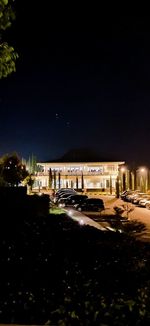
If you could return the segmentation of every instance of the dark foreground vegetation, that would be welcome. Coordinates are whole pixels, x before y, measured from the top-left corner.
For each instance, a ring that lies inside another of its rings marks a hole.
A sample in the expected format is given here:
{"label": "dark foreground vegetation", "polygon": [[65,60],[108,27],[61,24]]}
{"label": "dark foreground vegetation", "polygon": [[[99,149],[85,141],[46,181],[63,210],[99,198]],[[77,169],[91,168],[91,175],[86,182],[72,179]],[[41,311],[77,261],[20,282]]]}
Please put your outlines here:
{"label": "dark foreground vegetation", "polygon": [[18,212],[14,217],[9,211],[9,216],[1,213],[0,242],[0,323],[46,324],[51,325],[140,325],[150,325],[150,251],[149,245],[137,242],[131,237],[122,233],[103,232],[87,226],[82,226],[65,215],[50,215],[46,217]]}

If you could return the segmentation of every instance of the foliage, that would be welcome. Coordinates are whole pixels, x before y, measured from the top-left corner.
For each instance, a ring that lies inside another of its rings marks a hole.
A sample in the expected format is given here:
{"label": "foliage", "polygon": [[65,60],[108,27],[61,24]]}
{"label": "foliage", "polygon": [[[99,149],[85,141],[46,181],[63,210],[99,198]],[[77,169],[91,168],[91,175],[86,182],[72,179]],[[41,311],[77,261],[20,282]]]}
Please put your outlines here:
{"label": "foliage", "polygon": [[123,214],[124,210],[123,208],[116,206],[113,207],[113,208],[115,212],[116,215],[119,216],[117,215],[121,216]]}
{"label": "foliage", "polygon": [[4,185],[11,186],[18,186],[18,184],[24,180],[27,177],[28,173],[26,170],[25,166],[22,164],[20,159],[16,153],[15,153],[11,155],[5,155],[1,158],[0,163],[0,172],[1,180],[3,180]]}
{"label": "foliage", "polygon": [[1,268],[0,291],[1,312],[0,319],[1,323],[48,325],[79,325],[83,326],[114,325],[118,326],[125,325],[130,326],[134,325],[141,326],[150,324],[150,314],[149,310],[150,300],[150,283],[149,279],[150,267],[150,245],[141,243],[126,235],[112,232],[103,232],[87,226],[82,226],[65,215],[51,215],[46,218],[42,217],[32,216],[23,210],[18,216],[9,216],[4,229],[5,218],[1,219],[0,238],[0,258]]}
{"label": "foliage", "polygon": [[49,170],[49,179],[48,184],[49,182],[49,187],[51,190],[52,186],[53,177],[51,167]]}
{"label": "foliage", "polygon": [[119,198],[119,176],[117,176],[116,183],[116,198]]}
{"label": "foliage", "polygon": [[54,170],[53,175],[54,189],[55,191],[56,189],[56,170]]}
{"label": "foliage", "polygon": [[40,172],[39,166],[37,164],[37,160],[36,155],[35,157],[32,153],[31,157],[30,155],[27,161],[25,159],[24,161],[27,167],[27,171],[28,170],[30,174],[35,174],[36,172]]}
{"label": "foliage", "polygon": [[[118,206],[114,206],[114,209],[116,217],[119,220],[114,223],[114,221],[110,222],[111,226],[115,228],[117,230],[123,230],[121,231],[131,235],[136,233],[139,234],[144,232],[145,230],[146,232],[146,226],[144,223],[140,222],[137,220],[131,220],[129,219],[129,215],[134,209],[133,205],[128,205],[123,204],[125,205],[121,205],[121,207]],[[122,215],[126,212],[126,216]],[[120,222],[121,220],[121,224]],[[122,223],[123,222],[125,223]]]}
{"label": "foliage", "polygon": [[0,0],[0,30],[6,30],[7,28],[11,26],[11,21],[15,19],[15,15],[13,10],[12,9],[12,2],[13,2],[15,1],[5,0]]}
{"label": "foliage", "polygon": [[84,189],[84,180],[83,171],[81,174],[81,187],[83,191]]}
{"label": "foliage", "polygon": [[[0,176],[0,187],[3,187],[7,185],[7,184],[1,175]],[[1,168],[0,170],[1,172]]]}
{"label": "foliage", "polygon": [[125,204],[121,205],[121,207],[119,206],[114,206],[114,208],[113,208],[115,212],[116,215],[120,216],[124,213],[126,212],[127,218],[128,218],[130,213],[134,210],[134,206],[132,205]]}
{"label": "foliage", "polygon": [[143,232],[146,231],[146,225],[143,223],[136,220],[131,220],[127,223],[124,223],[122,226],[122,230],[127,233],[130,234],[134,233],[138,233],[138,234]]}
{"label": "foliage", "polygon": [[3,33],[7,28],[11,26],[12,20],[16,19],[15,18],[14,10],[13,10],[12,6],[13,0],[0,0],[0,78],[5,77],[6,77],[11,73],[15,71],[15,64],[17,57],[18,59],[18,55],[15,51],[14,48],[7,43],[2,40]]}
{"label": "foliage", "polygon": [[34,185],[35,177],[31,174],[27,175],[27,176],[23,181],[24,186],[25,185],[28,185],[29,186],[29,190],[32,191],[33,183]]}

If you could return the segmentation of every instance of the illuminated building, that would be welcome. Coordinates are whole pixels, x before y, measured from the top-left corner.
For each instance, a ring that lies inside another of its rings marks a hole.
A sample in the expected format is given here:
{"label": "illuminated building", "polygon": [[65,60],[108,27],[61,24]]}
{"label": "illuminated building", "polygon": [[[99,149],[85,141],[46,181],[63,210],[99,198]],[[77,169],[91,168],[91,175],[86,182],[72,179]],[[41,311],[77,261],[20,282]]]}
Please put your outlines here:
{"label": "illuminated building", "polygon": [[38,163],[39,170],[41,171],[37,173],[35,183],[35,188],[39,188],[38,187],[47,189],[49,188],[53,189],[66,188],[73,188],[78,190],[91,191],[95,190],[96,191],[101,191],[109,193],[114,193],[116,188],[116,181],[119,174],[119,166],[125,163],[120,161],[110,162],[59,162],[55,162],[50,162]]}

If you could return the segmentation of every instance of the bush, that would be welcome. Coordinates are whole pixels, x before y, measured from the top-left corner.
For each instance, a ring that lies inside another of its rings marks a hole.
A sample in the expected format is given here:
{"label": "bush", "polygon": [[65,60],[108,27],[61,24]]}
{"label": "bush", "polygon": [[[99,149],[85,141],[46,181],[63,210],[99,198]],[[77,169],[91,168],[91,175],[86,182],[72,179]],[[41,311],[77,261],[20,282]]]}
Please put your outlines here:
{"label": "bush", "polygon": [[149,245],[138,242],[128,235],[112,232],[103,232],[88,226],[78,224],[64,214],[57,216],[51,215],[42,217],[22,212],[22,215],[10,216],[13,221],[10,228],[8,223],[7,228],[0,227],[0,256],[1,268],[0,291],[0,323],[12,323],[62,325],[144,325],[148,325],[150,321],[149,311],[150,297],[149,277],[150,269],[150,251]]}

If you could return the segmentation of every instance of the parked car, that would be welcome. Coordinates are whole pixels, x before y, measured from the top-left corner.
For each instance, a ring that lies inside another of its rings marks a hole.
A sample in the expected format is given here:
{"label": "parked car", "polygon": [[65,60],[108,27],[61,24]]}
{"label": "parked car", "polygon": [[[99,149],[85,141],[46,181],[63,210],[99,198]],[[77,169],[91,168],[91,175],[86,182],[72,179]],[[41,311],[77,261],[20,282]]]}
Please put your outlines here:
{"label": "parked car", "polygon": [[75,194],[71,192],[66,192],[68,193],[63,193],[60,197],[56,198],[56,203],[59,203],[61,199],[62,200],[67,199],[69,197]]}
{"label": "parked car", "polygon": [[126,197],[127,196],[133,193],[134,192],[130,190],[126,190],[122,192],[120,196],[122,200],[123,198],[123,201]]}
{"label": "parked car", "polygon": [[70,194],[68,195],[73,195],[77,194],[76,191],[68,190],[70,191],[65,191],[60,193],[56,198],[60,198],[65,197],[63,196]]}
{"label": "parked car", "polygon": [[146,196],[139,201],[139,206],[144,207],[146,207],[147,201],[149,204],[150,199],[150,195],[148,195]]}
{"label": "parked car", "polygon": [[136,195],[135,195],[131,202],[134,204],[138,205],[140,200],[146,196],[146,194],[144,193],[140,193]]}
{"label": "parked car", "polygon": [[58,202],[58,198],[59,199],[66,196],[67,197],[69,195],[74,195],[78,193],[73,189],[71,188],[67,188],[67,189],[60,191],[57,192],[55,196],[54,201],[55,203]]}
{"label": "parked car", "polygon": [[60,207],[73,206],[77,204],[79,204],[86,200],[89,197],[86,195],[81,195],[77,194],[75,195],[70,195],[69,197],[65,198],[61,198],[58,200],[59,206]]}
{"label": "parked car", "polygon": [[71,191],[76,192],[74,188],[61,188],[57,190],[56,195],[56,196],[62,193],[62,192],[66,192]]}
{"label": "parked car", "polygon": [[132,202],[133,202],[133,201],[140,193],[140,191],[133,191],[131,194],[127,195],[125,201]]}
{"label": "parked car", "polygon": [[75,208],[79,211],[100,211],[104,210],[104,203],[102,199],[94,198],[89,198],[87,199],[83,202],[76,205],[75,204]]}
{"label": "parked car", "polygon": [[130,190],[128,190],[124,192],[120,195],[121,199],[123,199],[125,201],[132,201],[132,200],[134,197],[135,196],[141,191],[137,190],[134,190],[136,191]]}
{"label": "parked car", "polygon": [[150,200],[147,200],[145,208],[146,207],[148,209],[150,209]]}

